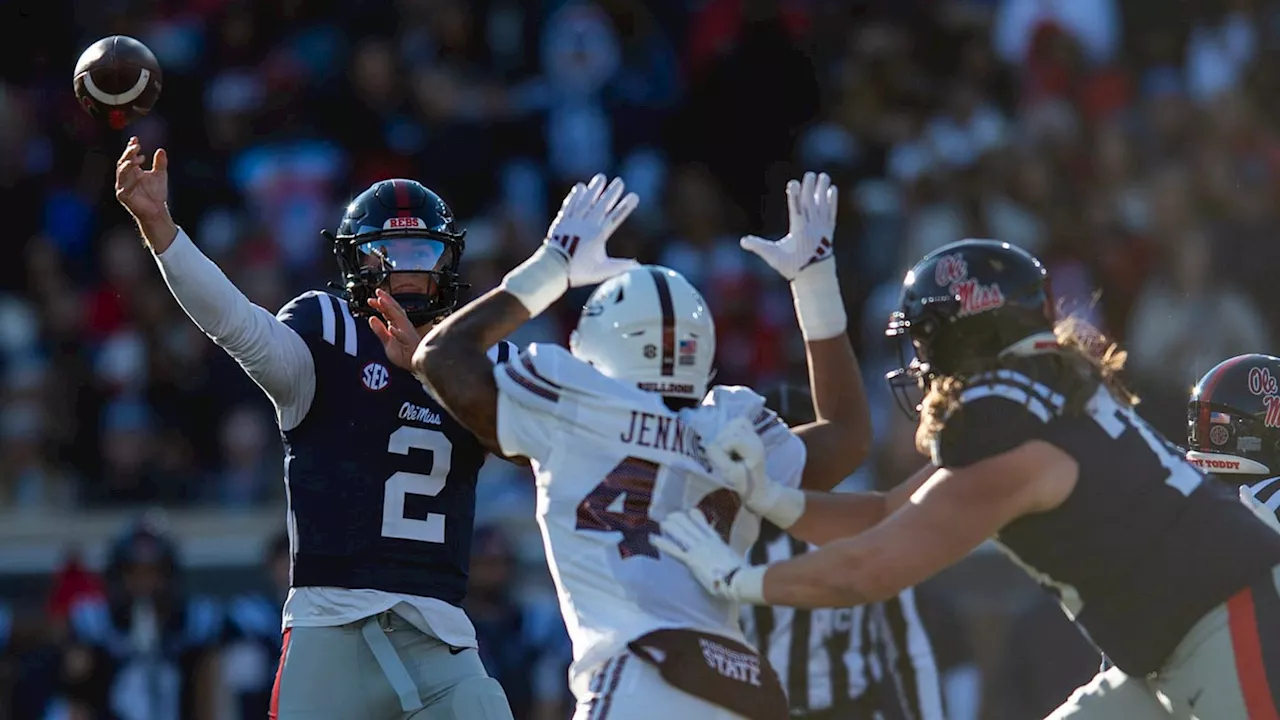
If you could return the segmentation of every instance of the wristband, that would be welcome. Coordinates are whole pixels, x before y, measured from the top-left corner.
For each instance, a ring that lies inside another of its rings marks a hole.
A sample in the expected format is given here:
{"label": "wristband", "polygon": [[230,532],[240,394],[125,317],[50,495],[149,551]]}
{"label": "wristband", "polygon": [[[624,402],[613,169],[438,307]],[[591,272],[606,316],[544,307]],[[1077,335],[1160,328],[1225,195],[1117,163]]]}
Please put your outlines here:
{"label": "wristband", "polygon": [[738,602],[756,605],[761,605],[765,604],[763,593],[764,577],[769,565],[758,565],[756,566],[742,566],[735,570],[726,577],[724,581],[731,597]]}
{"label": "wristband", "polygon": [[500,285],[502,290],[518,299],[533,318],[544,311],[567,291],[569,283],[567,262],[561,252],[550,250],[545,244],[525,261],[507,274]]}
{"label": "wristband", "polygon": [[785,530],[793,526],[804,513],[807,495],[802,490],[770,482],[765,484],[759,492],[760,498],[750,498],[748,502],[749,508],[781,529]]}
{"label": "wristband", "polygon": [[801,270],[791,282],[791,289],[799,326],[805,341],[829,340],[846,332],[847,318],[833,259],[814,263]]}

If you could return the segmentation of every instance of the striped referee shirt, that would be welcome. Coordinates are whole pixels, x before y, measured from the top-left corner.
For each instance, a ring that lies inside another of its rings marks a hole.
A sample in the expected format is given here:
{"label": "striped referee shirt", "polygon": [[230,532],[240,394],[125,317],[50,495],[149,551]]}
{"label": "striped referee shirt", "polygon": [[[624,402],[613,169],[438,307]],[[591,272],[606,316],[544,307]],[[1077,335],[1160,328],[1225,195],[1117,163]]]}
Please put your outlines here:
{"label": "striped referee shirt", "polygon": [[[865,717],[882,717],[888,720],[940,720],[944,717],[940,682],[931,644],[916,609],[913,590],[908,589],[892,600],[858,607],[805,610],[787,607],[744,606],[742,620],[746,635],[775,669],[787,693],[793,717],[844,707],[866,707]],[[760,539],[750,551],[753,565],[784,561],[808,551],[813,547],[764,523]]]}

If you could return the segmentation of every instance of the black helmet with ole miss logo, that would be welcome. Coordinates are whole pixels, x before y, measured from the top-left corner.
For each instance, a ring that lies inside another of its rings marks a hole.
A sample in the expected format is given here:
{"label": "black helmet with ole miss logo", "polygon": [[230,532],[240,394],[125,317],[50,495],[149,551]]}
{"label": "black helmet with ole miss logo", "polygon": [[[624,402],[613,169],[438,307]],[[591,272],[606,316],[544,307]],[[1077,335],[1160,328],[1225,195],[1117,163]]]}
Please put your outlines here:
{"label": "black helmet with ole miss logo", "polygon": [[898,309],[892,313],[886,335],[909,339],[915,355],[908,363],[905,343],[900,344],[901,367],[887,374],[901,407],[911,416],[917,411],[908,399],[907,389],[916,387],[925,392],[932,377],[968,375],[991,369],[1002,355],[1057,346],[1053,333],[1054,316],[1046,269],[1036,257],[1008,243],[992,240],[968,239],[946,245],[925,257],[908,272],[904,280]]}
{"label": "black helmet with ole miss logo", "polygon": [[390,179],[375,183],[359,195],[347,206],[336,235],[322,231],[332,243],[342,278],[337,288],[343,292],[357,317],[375,314],[368,304],[379,286],[383,286],[393,273],[427,273],[436,281],[434,293],[394,293],[395,298],[416,327],[451,313],[458,303],[460,290],[467,286],[459,280],[458,268],[465,245],[465,230],[457,229],[452,211],[437,194],[418,182],[404,179]]}
{"label": "black helmet with ole miss logo", "polygon": [[1245,354],[1225,360],[1207,372],[1193,389],[1188,407],[1188,460],[1210,474],[1267,475],[1280,474],[1280,358],[1262,354]]}

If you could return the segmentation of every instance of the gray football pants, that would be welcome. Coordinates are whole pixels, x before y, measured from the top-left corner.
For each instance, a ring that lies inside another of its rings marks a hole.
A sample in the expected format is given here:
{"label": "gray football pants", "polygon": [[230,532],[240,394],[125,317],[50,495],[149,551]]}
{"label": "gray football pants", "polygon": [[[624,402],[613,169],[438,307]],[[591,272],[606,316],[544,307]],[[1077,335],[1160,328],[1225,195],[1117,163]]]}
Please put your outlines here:
{"label": "gray football pants", "polygon": [[1095,677],[1090,683],[1080,688],[1046,720],[1161,720],[1169,718],[1205,720],[1263,720],[1280,715],[1280,566],[1204,616],[1181,641],[1162,669],[1150,678],[1134,678],[1113,667]]}
{"label": "gray football pants", "polygon": [[437,638],[425,634],[394,613],[387,612],[356,623],[332,627],[294,627],[287,630],[271,704],[271,718],[291,720],[512,720],[512,714],[501,686],[487,674],[475,648],[457,651]]}

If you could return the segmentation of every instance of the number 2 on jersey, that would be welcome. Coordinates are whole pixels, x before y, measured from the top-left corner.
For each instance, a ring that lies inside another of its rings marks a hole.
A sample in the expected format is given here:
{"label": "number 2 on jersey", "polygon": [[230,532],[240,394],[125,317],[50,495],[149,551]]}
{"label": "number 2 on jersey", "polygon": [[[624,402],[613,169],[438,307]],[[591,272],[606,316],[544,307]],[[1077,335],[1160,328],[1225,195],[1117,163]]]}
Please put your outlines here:
{"label": "number 2 on jersey", "polygon": [[384,502],[381,535],[385,537],[432,543],[443,543],[445,539],[445,515],[431,512],[423,519],[405,517],[408,495],[435,497],[444,489],[451,466],[452,454],[452,443],[443,433],[426,428],[403,426],[392,433],[388,442],[387,452],[407,456],[411,450],[432,452],[432,463],[428,474],[399,471],[390,476],[384,484]]}
{"label": "number 2 on jersey", "polygon": [[[622,559],[640,555],[657,559],[661,556],[650,540],[652,534],[660,532],[660,525],[649,516],[653,492],[661,466],[648,460],[627,456],[577,506],[576,530],[622,533],[623,537],[617,544]],[[726,489],[721,489],[704,496],[698,505],[721,537],[728,543],[730,530],[742,503],[737,495]]]}

